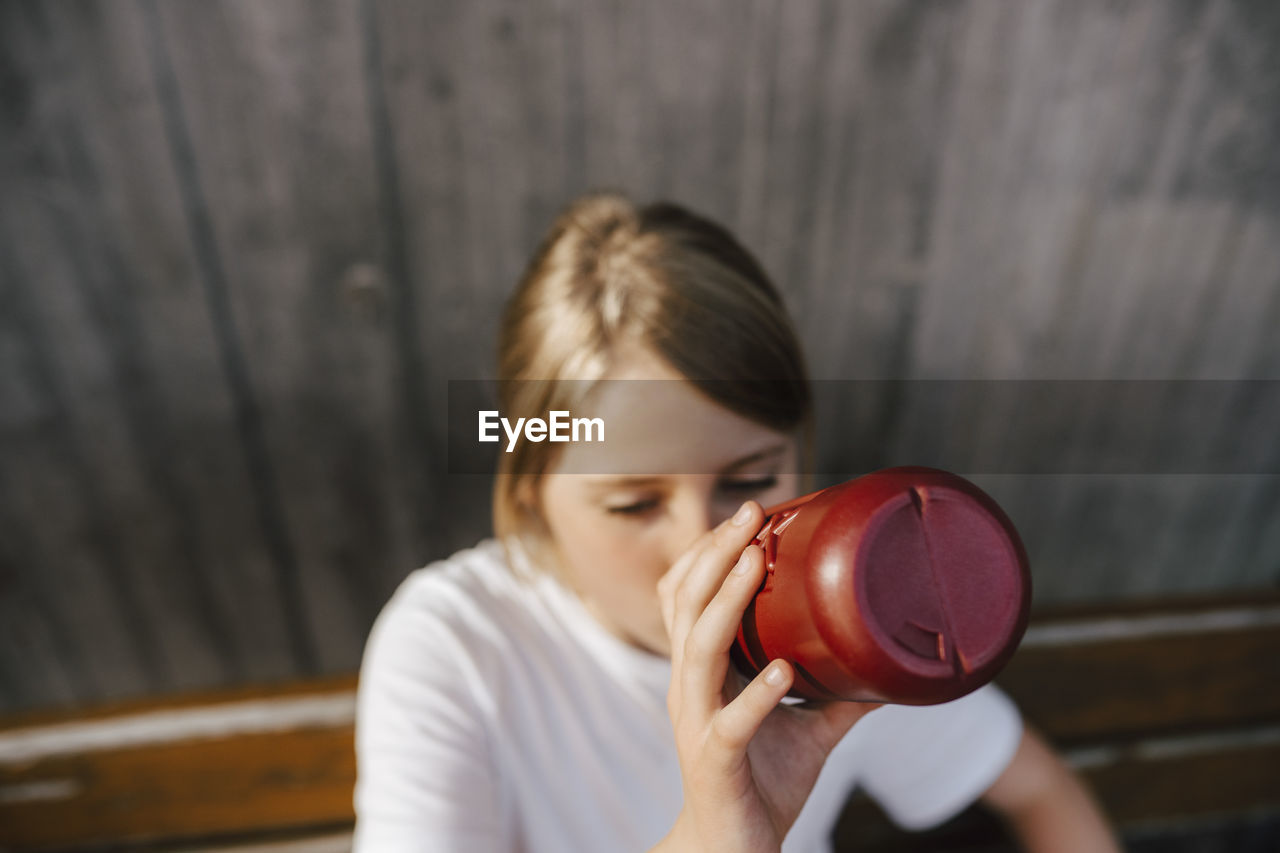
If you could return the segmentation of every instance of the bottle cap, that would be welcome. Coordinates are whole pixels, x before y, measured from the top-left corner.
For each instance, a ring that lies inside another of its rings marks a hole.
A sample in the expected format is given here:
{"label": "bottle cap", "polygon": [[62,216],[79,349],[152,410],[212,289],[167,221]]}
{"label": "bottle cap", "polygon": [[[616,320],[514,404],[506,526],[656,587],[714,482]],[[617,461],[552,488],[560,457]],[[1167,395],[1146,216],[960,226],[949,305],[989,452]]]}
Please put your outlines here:
{"label": "bottle cap", "polygon": [[911,467],[886,469],[767,510],[770,517],[756,540],[766,552],[766,580],[743,620],[735,659],[756,671],[777,656],[789,659],[798,672],[792,695],[818,699],[840,698],[928,705],[957,698],[990,681],[1011,656],[1024,632],[1031,595],[1026,552],[1009,518],[992,499],[967,480],[937,469]]}

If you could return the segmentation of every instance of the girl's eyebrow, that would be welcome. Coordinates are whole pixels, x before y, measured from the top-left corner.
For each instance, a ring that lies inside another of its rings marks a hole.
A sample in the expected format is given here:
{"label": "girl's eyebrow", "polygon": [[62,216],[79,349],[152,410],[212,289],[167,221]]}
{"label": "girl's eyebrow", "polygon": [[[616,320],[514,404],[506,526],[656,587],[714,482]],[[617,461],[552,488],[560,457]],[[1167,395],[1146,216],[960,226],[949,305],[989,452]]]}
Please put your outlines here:
{"label": "girl's eyebrow", "polygon": [[613,488],[637,487],[660,484],[665,478],[657,476],[618,476],[597,480],[590,483],[590,487],[601,491]]}
{"label": "girl's eyebrow", "polygon": [[721,470],[721,473],[732,473],[741,468],[753,463],[781,455],[786,451],[786,443],[781,443],[748,455],[735,461]]}
{"label": "girl's eyebrow", "polygon": [[[599,478],[589,483],[590,488],[600,491],[618,488],[636,488],[664,484],[668,478],[663,476],[643,475],[624,476]],[[731,474],[750,464],[782,455],[787,448],[784,442],[752,453],[738,459],[720,469],[719,474]]]}

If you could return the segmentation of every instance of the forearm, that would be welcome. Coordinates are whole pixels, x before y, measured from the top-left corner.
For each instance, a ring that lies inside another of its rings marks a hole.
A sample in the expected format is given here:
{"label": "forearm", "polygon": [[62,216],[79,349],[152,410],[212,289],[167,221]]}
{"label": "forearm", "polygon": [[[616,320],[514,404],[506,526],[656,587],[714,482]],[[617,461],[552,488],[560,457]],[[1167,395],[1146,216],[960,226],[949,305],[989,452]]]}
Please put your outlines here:
{"label": "forearm", "polygon": [[1066,772],[1051,796],[1027,805],[1021,810],[1003,815],[1023,849],[1031,853],[1117,853],[1122,849],[1112,829],[1096,801],[1074,773]]}
{"label": "forearm", "polygon": [[986,803],[1000,813],[1024,849],[1032,853],[1118,853],[1121,847],[1102,809],[1080,777],[1064,763],[1044,740],[1028,727],[1011,764],[983,797]]}

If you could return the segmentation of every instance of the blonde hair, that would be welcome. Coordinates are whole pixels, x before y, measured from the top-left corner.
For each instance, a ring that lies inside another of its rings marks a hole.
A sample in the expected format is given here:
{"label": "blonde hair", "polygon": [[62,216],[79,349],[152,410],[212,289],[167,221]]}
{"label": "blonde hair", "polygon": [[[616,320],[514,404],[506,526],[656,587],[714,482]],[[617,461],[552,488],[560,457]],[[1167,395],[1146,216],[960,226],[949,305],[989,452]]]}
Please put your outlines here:
{"label": "blonde hair", "polygon": [[[664,201],[639,207],[618,193],[592,193],[576,199],[557,217],[508,301],[501,322],[498,354],[499,404],[504,415],[536,416],[551,410],[574,410],[611,367],[612,354],[620,343],[638,343],[661,357],[715,402],[744,417],[784,433],[801,428],[806,455],[811,436],[811,398],[802,352],[781,298],[758,262],[722,227],[675,204]],[[554,568],[555,558],[536,497],[538,479],[549,467],[554,451],[548,443],[520,442],[512,453],[501,453],[493,493],[494,529],[505,546],[517,539],[535,563]]]}

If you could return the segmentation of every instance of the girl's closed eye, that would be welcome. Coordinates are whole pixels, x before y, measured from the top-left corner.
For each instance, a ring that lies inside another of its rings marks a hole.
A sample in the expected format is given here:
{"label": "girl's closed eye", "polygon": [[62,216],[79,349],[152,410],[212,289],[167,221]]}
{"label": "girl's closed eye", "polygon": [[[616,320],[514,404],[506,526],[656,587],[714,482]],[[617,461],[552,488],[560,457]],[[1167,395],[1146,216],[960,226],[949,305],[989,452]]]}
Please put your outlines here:
{"label": "girl's closed eye", "polygon": [[606,512],[617,515],[630,516],[642,515],[657,508],[659,504],[659,498],[645,498],[605,505]]}
{"label": "girl's closed eye", "polygon": [[766,476],[722,481],[719,485],[720,489],[733,494],[752,493],[766,491],[776,486],[778,482],[777,475],[768,475]]}

